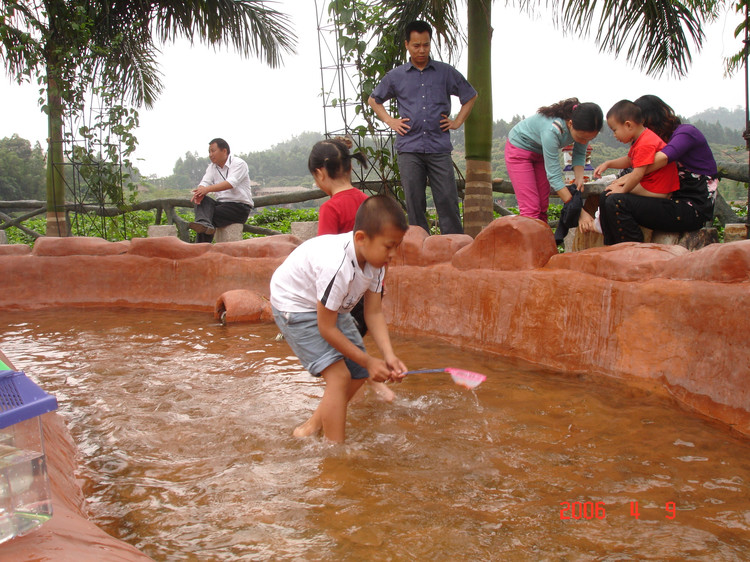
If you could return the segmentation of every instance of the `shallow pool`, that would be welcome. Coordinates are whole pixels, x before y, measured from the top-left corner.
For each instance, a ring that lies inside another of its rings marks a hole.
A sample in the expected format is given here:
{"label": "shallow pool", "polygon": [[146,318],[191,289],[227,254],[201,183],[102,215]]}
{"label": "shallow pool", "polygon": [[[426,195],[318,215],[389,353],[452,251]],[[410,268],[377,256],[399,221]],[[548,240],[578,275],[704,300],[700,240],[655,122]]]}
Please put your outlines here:
{"label": "shallow pool", "polygon": [[489,379],[474,391],[455,386],[447,374],[414,375],[394,388],[398,398],[389,405],[372,396],[349,408],[347,444],[333,447],[317,439],[295,440],[290,431],[309,416],[323,391],[322,384],[303,371],[273,325],[218,325],[209,314],[158,311],[68,310],[2,312],[0,350],[56,397],[81,452],[81,473],[93,520],[109,533],[130,543],[157,560],[258,560],[262,559],[349,560],[529,560],[546,559],[591,560],[669,559],[746,560],[750,555],[750,442],[680,408],[668,399],[597,377],[572,376],[449,347],[442,342],[392,334],[396,351],[411,369],[450,366],[486,373]]}

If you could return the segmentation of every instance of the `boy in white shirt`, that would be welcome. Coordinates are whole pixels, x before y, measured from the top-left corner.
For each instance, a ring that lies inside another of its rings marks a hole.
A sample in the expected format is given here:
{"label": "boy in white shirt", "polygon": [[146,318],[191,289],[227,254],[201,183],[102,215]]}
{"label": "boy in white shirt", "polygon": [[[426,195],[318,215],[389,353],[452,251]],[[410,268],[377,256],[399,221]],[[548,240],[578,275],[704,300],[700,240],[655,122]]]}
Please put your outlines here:
{"label": "boy in white shirt", "polygon": [[[353,232],[312,238],[295,249],[273,275],[271,281],[271,302],[276,323],[286,340],[305,368],[314,376],[322,376],[326,383],[324,394],[318,407],[309,420],[294,429],[296,438],[315,434],[321,430],[330,442],[344,442],[347,403],[369,376],[376,381],[400,381],[407,371],[406,366],[394,355],[381,305],[381,292],[386,264],[394,257],[408,227],[403,211],[396,201],[387,196],[372,196],[362,203],[356,215]],[[383,355],[381,359],[368,355],[350,313],[363,294],[365,298],[364,312],[369,331]]]}

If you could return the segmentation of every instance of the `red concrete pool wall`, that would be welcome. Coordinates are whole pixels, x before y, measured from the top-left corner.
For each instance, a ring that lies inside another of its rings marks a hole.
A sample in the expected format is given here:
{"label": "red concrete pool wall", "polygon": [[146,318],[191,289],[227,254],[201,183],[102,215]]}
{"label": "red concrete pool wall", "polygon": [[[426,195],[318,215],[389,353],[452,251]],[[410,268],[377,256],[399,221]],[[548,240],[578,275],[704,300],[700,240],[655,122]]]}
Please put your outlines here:
{"label": "red concrete pool wall", "polygon": [[[550,229],[540,221],[519,217],[498,218],[474,240],[465,235],[429,236],[419,228],[410,229],[388,274],[385,308],[391,325],[398,330],[444,338],[456,345],[522,359],[550,368],[611,376],[670,393],[684,404],[747,436],[750,430],[750,241],[716,244],[690,254],[682,247],[647,244],[626,244],[558,255]],[[241,289],[267,297],[271,273],[300,241],[290,235],[222,244],[187,244],[170,237],[113,243],[91,238],[40,238],[32,251],[22,246],[0,246],[4,286],[0,294],[0,308],[29,309],[53,306],[117,306],[203,310],[212,314],[219,301],[241,308]],[[23,540],[22,552],[51,552],[75,540],[66,528],[47,547],[26,537],[0,546],[0,556]],[[73,478],[56,496],[68,498],[79,494]],[[63,502],[63,509],[74,520],[86,513]],[[137,553],[121,552],[121,560],[139,559]],[[99,548],[97,540],[85,543],[91,548]],[[232,299],[221,297],[232,290]],[[30,371],[33,366],[16,366]]]}
{"label": "red concrete pool wall", "polygon": [[[496,221],[470,245],[456,252],[451,262],[425,268],[418,265],[395,267],[389,272],[386,303],[392,325],[416,333],[438,336],[458,345],[522,359],[548,367],[574,373],[597,373],[662,390],[700,413],[719,420],[740,433],[750,436],[750,241],[713,245],[691,254],[681,247],[633,243],[560,255],[552,248],[546,260],[529,254],[526,268],[505,269],[516,244],[507,230],[536,230],[536,225]],[[474,251],[483,236],[492,240],[492,251]],[[542,230],[536,247],[540,248],[547,230]]]}
{"label": "red concrete pool wall", "polygon": [[[691,253],[678,246],[628,244],[558,255],[550,229],[541,222],[521,217],[498,218],[474,240],[465,235],[428,236],[419,228],[411,228],[389,273],[385,309],[394,328],[443,337],[458,345],[522,359],[545,366],[572,372],[590,372],[657,385],[700,412],[724,422],[737,431],[750,434],[750,241],[716,244]],[[92,238],[42,238],[30,252],[11,246],[0,246],[0,264],[5,273],[0,308],[31,308],[54,306],[120,306],[212,310],[224,292],[243,288],[267,297],[269,280],[274,269],[300,241],[293,236],[280,236],[222,244],[186,244],[171,236],[114,243]]]}

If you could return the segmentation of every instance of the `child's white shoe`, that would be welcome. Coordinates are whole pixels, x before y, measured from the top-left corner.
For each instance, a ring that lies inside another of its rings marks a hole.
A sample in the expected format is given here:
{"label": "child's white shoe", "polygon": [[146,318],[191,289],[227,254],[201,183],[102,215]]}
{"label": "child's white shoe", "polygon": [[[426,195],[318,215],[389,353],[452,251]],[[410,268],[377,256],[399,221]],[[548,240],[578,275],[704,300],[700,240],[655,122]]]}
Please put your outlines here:
{"label": "child's white shoe", "polygon": [[595,214],[594,221],[594,230],[598,233],[603,234],[602,227],[601,229],[600,214],[599,209],[597,209]]}

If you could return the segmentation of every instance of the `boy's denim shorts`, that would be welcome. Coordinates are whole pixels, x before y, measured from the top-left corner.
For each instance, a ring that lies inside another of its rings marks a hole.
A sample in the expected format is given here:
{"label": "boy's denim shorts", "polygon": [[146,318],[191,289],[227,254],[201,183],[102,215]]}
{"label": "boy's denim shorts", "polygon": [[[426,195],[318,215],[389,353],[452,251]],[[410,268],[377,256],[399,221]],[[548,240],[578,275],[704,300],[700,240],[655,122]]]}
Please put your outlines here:
{"label": "boy's denim shorts", "polygon": [[[340,360],[344,360],[349,370],[352,379],[364,379],[369,377],[368,371],[357,363],[345,357],[328,343],[320,334],[317,322],[317,312],[281,312],[273,308],[274,320],[285,339],[306,370],[314,376],[319,377],[323,370]],[[363,351],[365,350],[362,338],[350,313],[338,314],[337,326],[348,339]]]}

